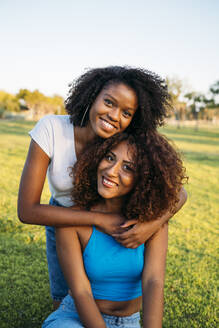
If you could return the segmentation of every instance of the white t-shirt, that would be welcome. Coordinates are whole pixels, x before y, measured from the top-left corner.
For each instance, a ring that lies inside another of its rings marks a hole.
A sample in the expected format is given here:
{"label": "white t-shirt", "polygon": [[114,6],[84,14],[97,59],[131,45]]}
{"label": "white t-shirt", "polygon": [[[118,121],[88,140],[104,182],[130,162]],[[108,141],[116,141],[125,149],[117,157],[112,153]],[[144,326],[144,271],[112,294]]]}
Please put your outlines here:
{"label": "white t-shirt", "polygon": [[76,161],[76,156],[74,134],[74,128],[72,123],[70,123],[69,115],[47,115],[38,121],[34,128],[28,133],[32,138],[50,158],[50,163],[47,172],[49,186],[52,196],[61,204],[66,207],[73,205],[70,194],[73,186],[72,182],[72,178],[70,175],[71,169]]}

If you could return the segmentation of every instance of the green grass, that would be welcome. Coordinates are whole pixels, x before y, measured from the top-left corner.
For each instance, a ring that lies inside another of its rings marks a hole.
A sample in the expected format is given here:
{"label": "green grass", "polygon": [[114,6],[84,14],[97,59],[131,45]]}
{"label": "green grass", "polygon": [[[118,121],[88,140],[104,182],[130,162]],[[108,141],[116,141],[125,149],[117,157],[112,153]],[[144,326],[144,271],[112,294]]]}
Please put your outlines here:
{"label": "green grass", "polygon": [[[165,294],[165,310],[163,327],[190,328],[216,327],[216,297],[218,276],[216,271],[217,263],[217,251],[216,234],[219,215],[219,129],[201,129],[197,131],[191,128],[184,128],[166,127],[160,131],[176,142],[177,147],[183,152],[184,161],[189,177],[189,183],[186,187],[188,194],[188,201],[182,211],[171,220],[169,231],[169,247],[167,263]],[[35,123],[30,122],[0,121],[0,165],[1,169],[0,180],[1,195],[0,204],[0,286],[1,293],[0,304],[0,328],[31,328],[40,327],[43,320],[52,310],[49,289],[45,250],[44,228],[30,225],[22,225],[17,218],[16,209],[17,196],[19,181],[28,148],[29,140],[27,133]],[[48,202],[49,196],[48,188],[46,185],[42,199],[43,202]]]}

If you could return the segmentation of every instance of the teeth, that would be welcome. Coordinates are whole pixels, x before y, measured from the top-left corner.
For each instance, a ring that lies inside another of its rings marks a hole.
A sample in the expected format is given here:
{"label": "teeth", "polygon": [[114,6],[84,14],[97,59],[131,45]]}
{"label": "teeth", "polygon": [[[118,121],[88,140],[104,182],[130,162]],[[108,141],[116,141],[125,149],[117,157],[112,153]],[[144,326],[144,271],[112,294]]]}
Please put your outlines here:
{"label": "teeth", "polygon": [[113,129],[114,127],[114,126],[107,122],[103,120],[104,121],[102,121],[105,126],[110,129]]}
{"label": "teeth", "polygon": [[117,184],[115,183],[114,183],[104,178],[103,179],[104,184],[111,186],[113,186]]}

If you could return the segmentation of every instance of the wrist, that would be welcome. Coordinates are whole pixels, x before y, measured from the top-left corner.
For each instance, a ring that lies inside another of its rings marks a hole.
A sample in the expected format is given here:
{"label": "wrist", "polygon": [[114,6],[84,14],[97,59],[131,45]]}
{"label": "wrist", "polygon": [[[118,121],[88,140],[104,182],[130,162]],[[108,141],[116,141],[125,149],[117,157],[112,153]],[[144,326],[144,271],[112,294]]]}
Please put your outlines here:
{"label": "wrist", "polygon": [[86,211],[85,213],[84,211],[86,219],[84,223],[84,225],[86,225],[93,226],[93,225],[99,228],[100,227],[102,222],[103,222],[103,216],[104,214],[99,212],[91,211]]}
{"label": "wrist", "polygon": [[106,215],[105,213],[95,212],[94,219],[94,223],[93,223],[97,228],[101,228],[104,218],[105,214]]}

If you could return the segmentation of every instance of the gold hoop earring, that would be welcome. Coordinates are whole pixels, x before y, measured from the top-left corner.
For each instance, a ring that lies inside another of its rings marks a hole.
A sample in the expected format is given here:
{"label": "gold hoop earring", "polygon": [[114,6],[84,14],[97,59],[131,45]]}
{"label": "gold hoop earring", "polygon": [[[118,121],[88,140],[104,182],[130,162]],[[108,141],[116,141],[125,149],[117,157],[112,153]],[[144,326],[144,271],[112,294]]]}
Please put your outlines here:
{"label": "gold hoop earring", "polygon": [[82,127],[84,120],[85,117],[89,108],[89,104],[86,108],[81,121],[80,127]]}

